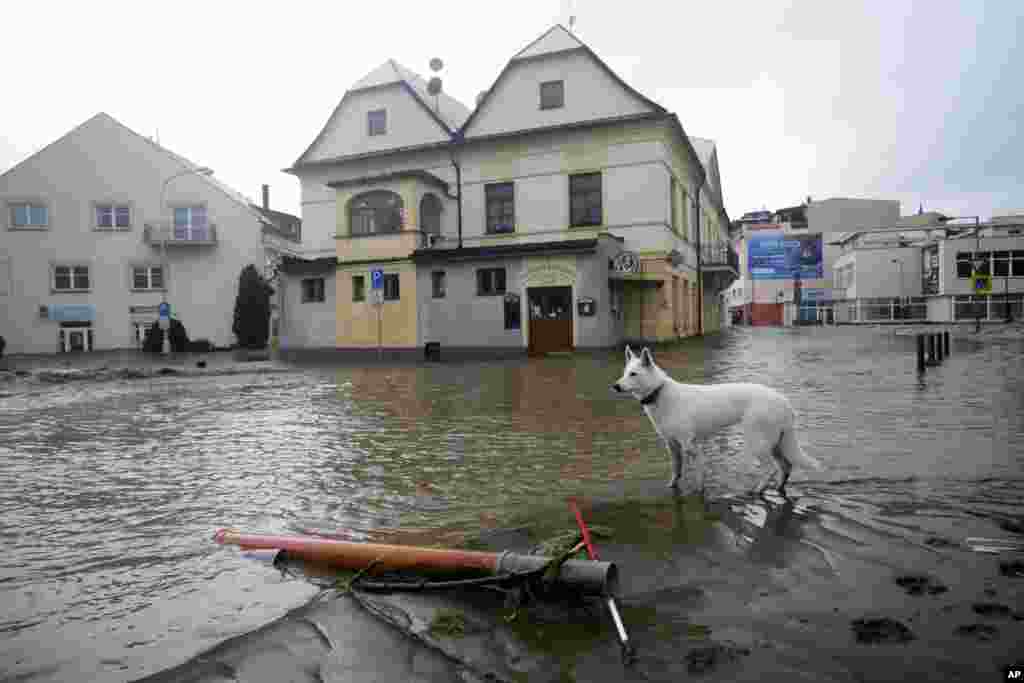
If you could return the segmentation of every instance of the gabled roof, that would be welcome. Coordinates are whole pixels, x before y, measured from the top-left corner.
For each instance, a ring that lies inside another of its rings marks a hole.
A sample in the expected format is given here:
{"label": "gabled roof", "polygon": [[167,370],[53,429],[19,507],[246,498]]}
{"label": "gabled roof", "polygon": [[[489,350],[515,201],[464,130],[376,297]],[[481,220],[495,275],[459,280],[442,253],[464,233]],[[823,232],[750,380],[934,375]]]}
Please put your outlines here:
{"label": "gabled roof", "polygon": [[585,53],[616,82],[627,91],[639,99],[658,113],[668,113],[666,109],[635,90],[619,76],[585,44],[560,24],[556,25],[533,41],[511,59],[502,70],[495,81],[480,100],[476,107],[458,131],[458,137],[463,138],[470,125],[480,111],[484,108],[499,85],[514,65],[526,59],[542,58],[554,54],[565,53],[566,51],[579,50]]}
{"label": "gabled roof", "polygon": [[[199,169],[201,166],[162,146],[151,139],[138,133],[105,112],[100,112],[56,140],[10,169],[5,174],[12,171],[49,148],[68,138],[81,129],[95,122],[106,122],[114,125],[152,147],[157,151],[182,166],[182,170],[189,169]],[[272,225],[259,211],[255,210],[252,200],[222,182],[212,175],[208,176],[198,175],[199,178],[220,191],[234,201],[251,214],[261,223]]]}
{"label": "gabled roof", "polygon": [[436,97],[429,94],[427,81],[423,77],[392,59],[388,59],[354,84],[350,89],[346,91],[319,134],[293,165],[295,167],[304,164],[309,154],[324,138],[332,122],[340,112],[345,102],[351,95],[367,90],[395,85],[402,87],[440,127],[448,135],[454,134],[470,115],[470,109],[443,91]]}
{"label": "gabled roof", "polygon": [[715,149],[715,142],[711,140],[690,135],[690,139],[701,163],[705,168],[706,172],[710,170],[710,165]]}
{"label": "gabled roof", "polygon": [[544,54],[585,47],[585,45],[560,24],[557,24],[535,40],[514,56],[512,60],[524,59],[538,56]]}

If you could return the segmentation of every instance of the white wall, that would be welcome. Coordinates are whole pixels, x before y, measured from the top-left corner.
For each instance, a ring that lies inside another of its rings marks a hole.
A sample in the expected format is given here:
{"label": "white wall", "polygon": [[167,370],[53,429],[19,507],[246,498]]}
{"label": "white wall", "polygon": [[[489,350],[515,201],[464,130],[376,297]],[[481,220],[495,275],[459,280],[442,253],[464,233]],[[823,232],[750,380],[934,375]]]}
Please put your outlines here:
{"label": "white wall", "polygon": [[[95,308],[94,333],[96,350],[133,347],[130,306],[156,305],[162,300],[160,291],[134,292],[129,285],[131,265],[160,265],[160,249],[143,241],[143,223],[171,216],[159,210],[161,183],[183,168],[179,163],[109,117],[98,115],[69,135],[0,177],[0,252],[9,255],[11,292],[0,301],[0,322],[10,353],[47,353],[56,351],[59,323],[38,318],[38,306],[52,304],[92,304]],[[239,273],[245,264],[265,265],[260,228],[255,215],[201,177],[184,176],[171,181],[166,194],[167,205],[177,202],[206,203],[209,222],[216,225],[218,244],[207,246],[192,245],[168,247],[168,297],[174,317],[181,319],[191,338],[206,338],[223,347],[235,343],[231,327]],[[30,197],[45,201],[50,207],[50,226],[46,231],[10,230],[9,201]],[[51,291],[51,267],[58,262],[90,265],[91,290],[83,293],[59,293]],[[127,202],[134,208],[130,231],[94,231],[93,201]]]}
{"label": "white wall", "polygon": [[[956,271],[956,256],[958,252],[973,252],[977,250],[990,252],[1024,250],[1024,235],[1000,237],[982,237],[979,242],[972,238],[957,239],[941,242],[939,254],[940,262],[940,293],[945,294],[960,295],[972,293],[970,278],[958,278]],[[992,276],[992,290],[993,294],[1024,292],[1024,277],[1012,277]],[[976,246],[980,241],[980,249]]]}
{"label": "white wall", "polygon": [[[625,89],[584,52],[580,51],[513,63],[484,106],[477,114],[466,133],[469,138],[510,131],[559,125],[573,122],[623,116],[652,111],[648,105]],[[552,109],[540,109],[540,82],[564,80],[564,107]]]}
{"label": "white wall", "polygon": [[[289,274],[282,277],[280,284],[283,311],[281,315],[283,321],[280,339],[282,348],[334,348],[336,344],[336,293],[335,272],[323,274]],[[324,289],[325,297],[323,302],[302,302],[302,279],[324,278]]]}
{"label": "white wall", "polygon": [[[420,104],[414,97],[399,84],[391,85],[347,94],[341,106],[328,123],[323,137],[310,152],[307,161],[313,161],[444,141],[448,139],[448,135],[441,126]],[[379,109],[386,109],[386,134],[369,136],[367,113]]]}
{"label": "white wall", "polygon": [[[855,297],[860,298],[882,298],[906,296],[921,296],[922,283],[921,254],[919,247],[908,248],[872,249],[856,250],[852,255],[855,266]],[[900,277],[900,268],[892,259],[902,259],[902,283]]]}

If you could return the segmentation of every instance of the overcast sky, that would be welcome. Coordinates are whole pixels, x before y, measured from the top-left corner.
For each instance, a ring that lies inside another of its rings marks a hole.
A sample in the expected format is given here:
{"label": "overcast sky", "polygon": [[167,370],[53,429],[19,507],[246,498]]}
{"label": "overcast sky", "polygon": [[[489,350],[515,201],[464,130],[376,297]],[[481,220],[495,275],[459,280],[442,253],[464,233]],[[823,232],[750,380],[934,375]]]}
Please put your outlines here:
{"label": "overcast sky", "polygon": [[428,77],[431,57],[442,57],[444,89],[471,107],[477,93],[491,85],[508,58],[556,23],[576,14],[575,33],[636,89],[678,114],[687,133],[717,141],[727,210],[733,219],[752,209],[782,207],[835,196],[900,199],[904,215],[923,207],[963,216],[1024,208],[1024,140],[1017,131],[1024,122],[1024,50],[1016,39],[1024,34],[1024,1],[1012,0],[757,1],[671,2],[572,0],[517,0],[513,2],[238,2],[181,0],[171,3],[93,1],[85,3],[33,1],[5,5],[0,53],[5,80],[0,115],[0,171],[6,170],[101,110],[195,162],[213,167],[221,180],[255,199],[263,182],[271,185],[271,207],[299,214],[299,181],[283,172],[313,140],[347,88],[390,57]]}

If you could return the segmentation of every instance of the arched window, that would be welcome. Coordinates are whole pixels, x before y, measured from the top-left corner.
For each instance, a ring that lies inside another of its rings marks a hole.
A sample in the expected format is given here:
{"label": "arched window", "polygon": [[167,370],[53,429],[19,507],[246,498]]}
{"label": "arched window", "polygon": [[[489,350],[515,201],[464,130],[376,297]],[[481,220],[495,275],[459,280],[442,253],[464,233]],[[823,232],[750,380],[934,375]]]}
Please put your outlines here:
{"label": "arched window", "polygon": [[393,192],[385,190],[375,190],[360,195],[350,200],[349,209],[350,234],[354,236],[388,233],[396,233],[401,230],[403,204],[400,196]]}
{"label": "arched window", "polygon": [[442,205],[437,196],[431,193],[427,193],[423,197],[420,204],[420,230],[427,234],[440,234],[441,230],[441,219]]}

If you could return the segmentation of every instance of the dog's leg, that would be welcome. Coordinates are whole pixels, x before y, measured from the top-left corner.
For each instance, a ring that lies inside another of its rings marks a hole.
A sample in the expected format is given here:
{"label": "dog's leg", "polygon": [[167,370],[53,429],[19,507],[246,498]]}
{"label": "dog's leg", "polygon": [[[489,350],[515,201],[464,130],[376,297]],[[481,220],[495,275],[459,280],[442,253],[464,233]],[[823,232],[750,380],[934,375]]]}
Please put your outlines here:
{"label": "dog's leg", "polygon": [[695,472],[696,484],[697,490],[702,498],[705,492],[705,468],[707,463],[704,457],[707,454],[702,453],[702,445],[691,441],[687,446],[686,451],[691,464],[690,470]]}
{"label": "dog's leg", "polygon": [[683,449],[682,445],[677,439],[669,438],[666,442],[672,462],[672,476],[667,486],[672,489],[677,489],[682,475],[683,455]]}
{"label": "dog's leg", "polygon": [[744,445],[747,456],[753,461],[768,469],[768,473],[762,478],[751,493],[762,493],[766,490],[777,473],[772,455],[772,449],[778,443],[778,438],[767,440],[761,429],[748,422],[744,427]]}
{"label": "dog's leg", "polygon": [[782,445],[786,433],[784,430],[780,435],[779,439],[772,450],[772,456],[782,476],[778,489],[779,494],[785,497],[785,488],[791,473],[793,466],[785,454]]}

